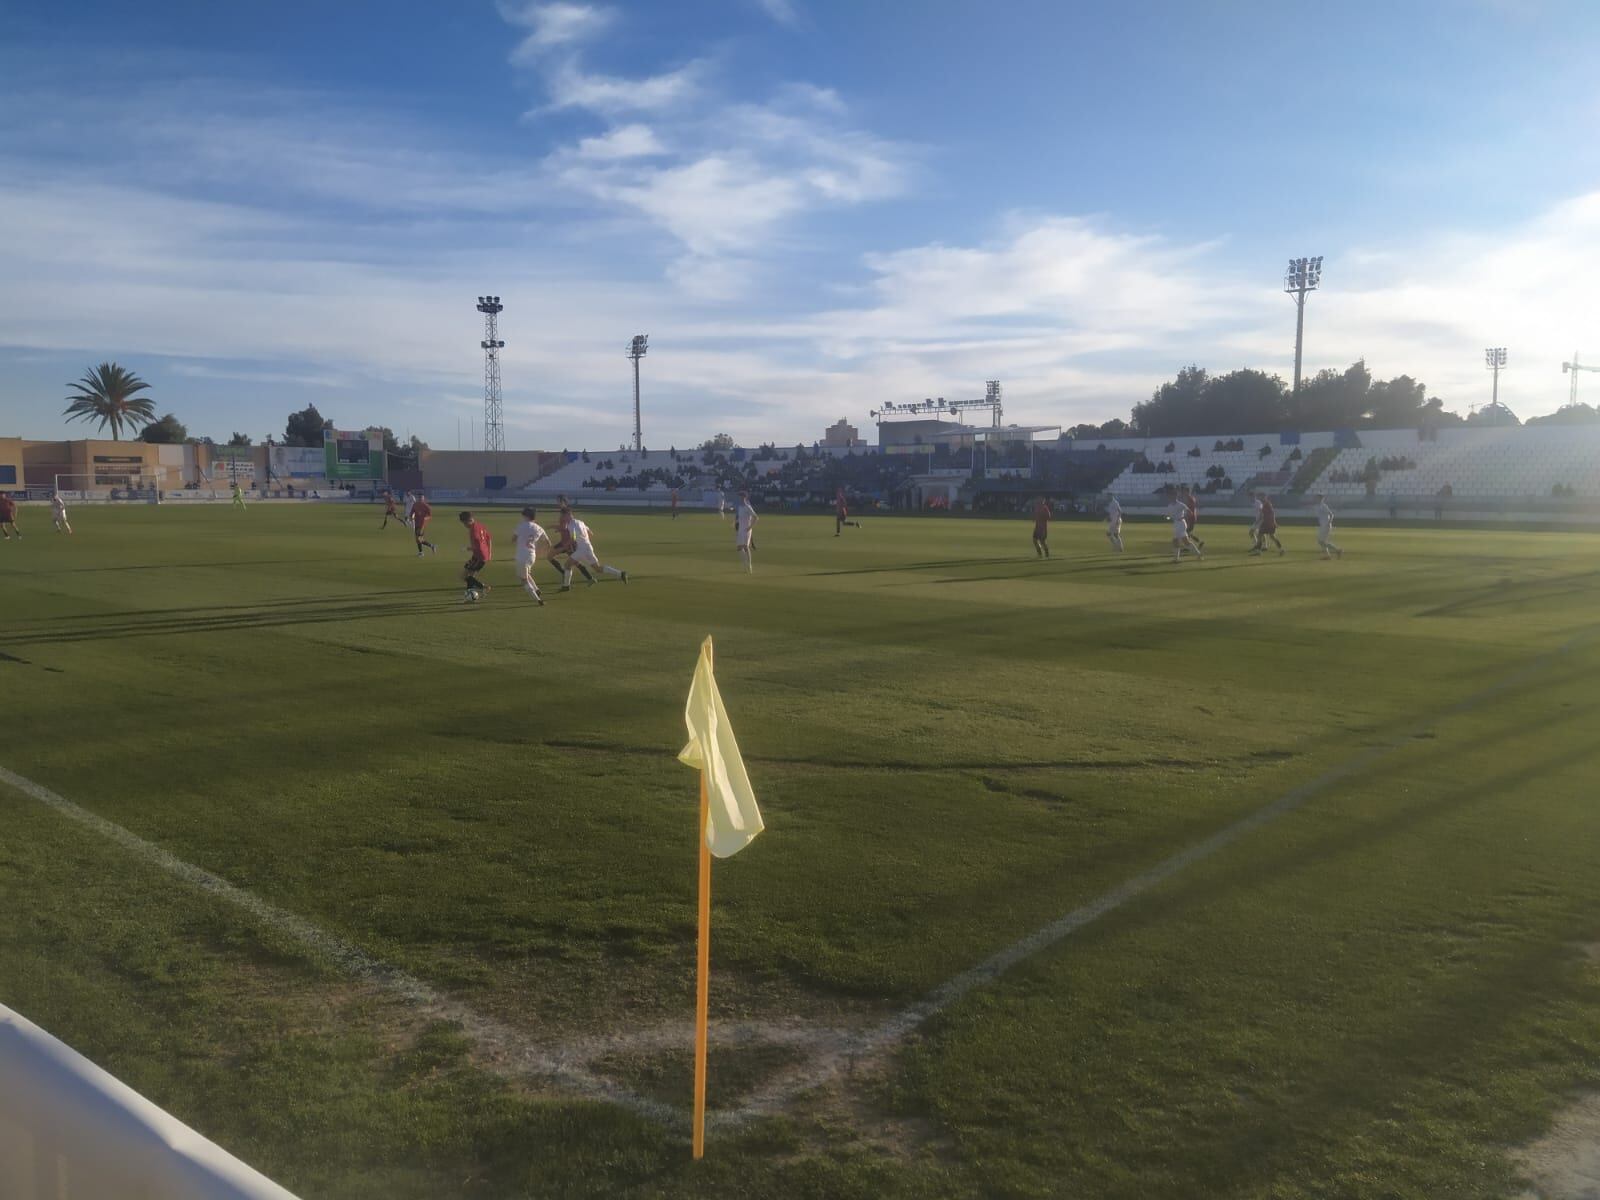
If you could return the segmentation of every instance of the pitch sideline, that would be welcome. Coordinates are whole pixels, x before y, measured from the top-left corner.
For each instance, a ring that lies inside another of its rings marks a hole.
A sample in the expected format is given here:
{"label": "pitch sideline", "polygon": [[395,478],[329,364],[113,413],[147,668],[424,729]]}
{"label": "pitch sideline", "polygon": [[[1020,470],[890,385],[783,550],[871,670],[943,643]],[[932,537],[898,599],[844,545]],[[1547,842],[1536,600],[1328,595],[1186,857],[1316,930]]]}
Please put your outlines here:
{"label": "pitch sideline", "polygon": [[[861,1032],[820,1030],[812,1036],[797,1036],[792,1026],[773,1025],[778,1041],[820,1043],[806,1060],[756,1090],[738,1107],[707,1114],[708,1126],[731,1127],[779,1111],[799,1095],[888,1050],[927,1021],[979,987],[1261,827],[1299,809],[1316,796],[1404,746],[1434,723],[1475,709],[1540,673],[1548,664],[1595,636],[1591,629],[1534,658],[1501,679],[1411,725],[1387,741],[1374,745],[1022,938],[934,988],[920,1000]],[[159,846],[0,765],[0,781],[113,842],[154,866],[247,912],[265,926],[306,946],[356,978],[367,979],[426,1014],[458,1022],[469,1036],[519,1072],[556,1079],[582,1097],[610,1102],[670,1127],[686,1126],[687,1114],[673,1106],[638,1095],[586,1069],[582,1038],[566,1053],[536,1045],[523,1034],[448,997],[421,980],[368,954],[360,947],[197,866],[183,861]],[[762,1040],[761,1023],[739,1023],[744,1038]],[[675,1041],[668,1031],[652,1030],[645,1039],[653,1044]],[[611,1049],[629,1045],[633,1038],[600,1038],[597,1043]],[[686,1045],[691,1029],[685,1022],[682,1036]]]}

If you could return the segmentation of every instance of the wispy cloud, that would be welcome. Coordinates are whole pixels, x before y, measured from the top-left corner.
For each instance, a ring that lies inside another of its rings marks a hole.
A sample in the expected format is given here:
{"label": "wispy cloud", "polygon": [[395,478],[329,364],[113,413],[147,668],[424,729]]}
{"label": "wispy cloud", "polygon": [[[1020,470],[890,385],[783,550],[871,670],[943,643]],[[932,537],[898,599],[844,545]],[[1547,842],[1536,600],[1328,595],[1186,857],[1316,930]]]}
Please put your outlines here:
{"label": "wispy cloud", "polygon": [[781,25],[793,27],[798,24],[800,16],[797,6],[790,0],[755,0],[759,7],[773,20]]}
{"label": "wispy cloud", "polygon": [[530,30],[512,52],[512,61],[521,64],[530,63],[552,49],[570,46],[591,40],[609,28],[614,22],[615,14],[612,10],[600,7],[566,2],[512,4],[501,0],[497,8],[506,22]]}

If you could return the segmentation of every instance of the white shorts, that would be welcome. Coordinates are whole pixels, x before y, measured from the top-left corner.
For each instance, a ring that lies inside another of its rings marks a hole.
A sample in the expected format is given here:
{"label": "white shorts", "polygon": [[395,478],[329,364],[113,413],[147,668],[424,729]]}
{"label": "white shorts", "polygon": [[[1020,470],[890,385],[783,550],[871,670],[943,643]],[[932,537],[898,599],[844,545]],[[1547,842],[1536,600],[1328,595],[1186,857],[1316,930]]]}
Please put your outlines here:
{"label": "white shorts", "polygon": [[1317,539],[1319,545],[1325,544],[1331,540],[1332,535],[1332,531],[1331,527],[1319,527]]}
{"label": "white shorts", "polygon": [[536,564],[536,559],[529,557],[524,557],[519,555],[516,559],[516,570],[519,575],[530,573]]}
{"label": "white shorts", "polygon": [[736,549],[743,550],[748,549],[751,533],[750,531],[746,530],[740,532],[736,537]]}
{"label": "white shorts", "polygon": [[1107,528],[1109,532],[1115,533],[1119,532],[1122,525],[1122,520],[1119,516],[1118,518],[1108,518],[1107,523]]}
{"label": "white shorts", "polygon": [[600,563],[592,547],[580,547],[572,551],[569,555],[570,560],[586,566],[598,567]]}
{"label": "white shorts", "polygon": [[1173,531],[1172,535],[1173,539],[1179,541],[1186,540],[1189,536],[1186,524],[1182,522],[1173,522]]}

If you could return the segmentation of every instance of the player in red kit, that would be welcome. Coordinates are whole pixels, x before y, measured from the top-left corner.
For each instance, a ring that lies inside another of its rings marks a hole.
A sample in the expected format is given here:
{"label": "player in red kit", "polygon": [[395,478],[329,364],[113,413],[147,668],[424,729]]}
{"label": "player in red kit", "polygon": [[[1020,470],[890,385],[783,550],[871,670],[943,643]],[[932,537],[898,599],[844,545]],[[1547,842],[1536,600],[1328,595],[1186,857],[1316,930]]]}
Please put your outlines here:
{"label": "player in red kit", "polygon": [[475,520],[470,512],[464,510],[459,518],[467,532],[469,540],[469,556],[463,567],[463,579],[466,585],[465,602],[476,603],[490,587],[478,577],[478,572],[483,570],[492,557],[492,540],[486,527]]}
{"label": "player in red kit", "polygon": [[1049,524],[1052,514],[1050,505],[1042,496],[1035,500],[1033,511],[1034,526],[1032,538],[1037,557],[1050,558],[1050,553],[1048,545]]}
{"label": "player in red kit", "polygon": [[14,534],[18,541],[22,536],[16,524],[16,503],[9,493],[0,492],[0,534],[6,540],[10,540]]}
{"label": "player in red kit", "polygon": [[408,522],[399,512],[392,492],[385,492],[384,496],[385,506],[384,520],[380,526],[380,531],[386,529],[391,519],[404,526]]}
{"label": "player in red kit", "polygon": [[418,557],[422,557],[425,547],[436,555],[437,547],[425,537],[426,527],[431,518],[431,507],[422,493],[417,492],[410,509],[409,516],[416,544]]}
{"label": "player in red kit", "polygon": [[836,531],[835,536],[840,536],[843,527],[848,526],[860,528],[860,523],[849,519],[849,514],[845,492],[843,487],[839,487],[836,492],[835,502],[836,522]]}
{"label": "player in red kit", "polygon": [[671,491],[671,517],[674,521],[678,515],[679,497],[678,489],[674,488]]}

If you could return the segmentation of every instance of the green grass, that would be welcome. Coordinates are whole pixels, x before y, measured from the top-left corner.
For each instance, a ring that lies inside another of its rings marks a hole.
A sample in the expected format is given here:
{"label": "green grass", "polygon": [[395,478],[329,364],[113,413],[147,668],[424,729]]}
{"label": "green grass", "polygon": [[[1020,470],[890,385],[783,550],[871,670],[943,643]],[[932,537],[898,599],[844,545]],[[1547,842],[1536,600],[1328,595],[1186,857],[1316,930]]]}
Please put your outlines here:
{"label": "green grass", "polygon": [[[719,680],[762,803],[769,832],[715,871],[713,1018],[856,1028],[897,1010],[991,953],[1305,783],[1391,742],[1395,749],[948,1008],[890,1057],[770,1118],[713,1135],[707,1160],[693,1165],[677,1130],[498,1071],[483,1047],[18,793],[0,785],[0,998],[309,1200],[314,1197],[671,1196],[1498,1197],[1515,1191],[1509,1148],[1539,1131],[1574,1090],[1600,1084],[1600,916],[1600,746],[1595,737],[1600,539],[1580,534],[1350,529],[1342,562],[1317,562],[1309,528],[1288,530],[1289,557],[1246,560],[1243,529],[1217,526],[1206,563],[1166,562],[1158,523],[1128,526],[1129,554],[1111,555],[1096,525],[1058,524],[1051,562],[1031,556],[1028,522],[872,519],[836,540],[829,517],[763,519],[756,576],[744,576],[717,517],[591,513],[600,551],[634,576],[530,605],[497,559],[484,605],[460,604],[454,511],[439,511],[440,557],[422,560],[368,508],[75,509],[76,537],[52,536],[41,509],[22,510],[26,541],[0,545],[5,723],[0,763],[549,1044],[687,1021],[692,1009],[695,777],[674,760],[698,640],[715,635]],[[688,1103],[687,1054],[657,1045],[605,1055],[596,1066],[651,1097]],[[730,1105],[799,1057],[793,1047],[721,1044],[713,1051],[712,1106]],[[509,514],[489,521],[509,558]]]}

